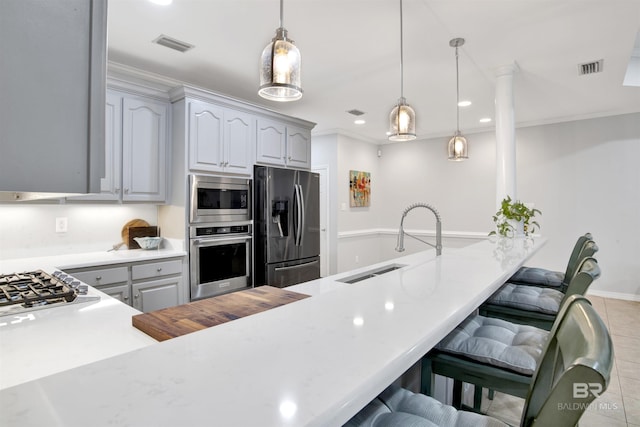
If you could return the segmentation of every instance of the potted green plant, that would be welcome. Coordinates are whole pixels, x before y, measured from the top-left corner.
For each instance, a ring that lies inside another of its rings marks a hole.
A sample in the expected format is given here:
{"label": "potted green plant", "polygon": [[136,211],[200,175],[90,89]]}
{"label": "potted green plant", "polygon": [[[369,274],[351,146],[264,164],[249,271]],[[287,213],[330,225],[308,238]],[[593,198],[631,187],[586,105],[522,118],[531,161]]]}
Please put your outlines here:
{"label": "potted green plant", "polygon": [[530,208],[520,201],[513,201],[509,195],[502,200],[500,208],[493,217],[493,220],[496,225],[497,230],[490,232],[489,235],[498,235],[508,237],[513,237],[519,235],[523,235],[527,236],[536,231],[536,227],[540,228],[539,224],[532,219],[538,214],[540,215],[543,213],[539,210],[534,208]]}

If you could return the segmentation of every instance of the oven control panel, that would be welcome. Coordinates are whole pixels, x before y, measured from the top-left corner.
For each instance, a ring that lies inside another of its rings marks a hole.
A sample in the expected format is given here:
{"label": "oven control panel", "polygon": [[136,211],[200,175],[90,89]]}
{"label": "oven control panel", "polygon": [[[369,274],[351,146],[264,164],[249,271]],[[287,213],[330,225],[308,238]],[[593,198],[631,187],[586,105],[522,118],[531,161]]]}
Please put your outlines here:
{"label": "oven control panel", "polygon": [[210,226],[196,227],[195,232],[195,237],[206,236],[226,235],[241,234],[249,234],[251,231],[251,225],[233,225],[231,226]]}

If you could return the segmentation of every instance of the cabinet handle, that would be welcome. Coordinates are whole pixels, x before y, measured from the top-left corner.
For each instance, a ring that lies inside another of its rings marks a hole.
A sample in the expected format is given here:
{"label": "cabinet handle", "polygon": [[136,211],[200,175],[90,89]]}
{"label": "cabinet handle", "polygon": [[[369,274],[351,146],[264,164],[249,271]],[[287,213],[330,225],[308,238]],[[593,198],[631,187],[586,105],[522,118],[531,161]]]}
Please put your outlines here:
{"label": "cabinet handle", "polygon": [[162,270],[162,269],[160,266],[158,269],[157,267],[157,272],[161,272]]}
{"label": "cabinet handle", "polygon": [[127,188],[125,188],[124,193],[127,194],[129,193],[129,189]]}
{"label": "cabinet handle", "polygon": [[97,276],[95,280],[98,281],[99,281],[103,278],[101,276]]}
{"label": "cabinet handle", "polygon": [[115,194],[119,194],[120,192],[120,188],[115,188],[114,191],[115,189]]}
{"label": "cabinet handle", "polygon": [[139,297],[139,294],[137,294],[133,297],[136,299],[140,298]]}
{"label": "cabinet handle", "polygon": [[126,295],[123,299],[125,300],[123,301],[128,301],[129,297],[127,296]]}

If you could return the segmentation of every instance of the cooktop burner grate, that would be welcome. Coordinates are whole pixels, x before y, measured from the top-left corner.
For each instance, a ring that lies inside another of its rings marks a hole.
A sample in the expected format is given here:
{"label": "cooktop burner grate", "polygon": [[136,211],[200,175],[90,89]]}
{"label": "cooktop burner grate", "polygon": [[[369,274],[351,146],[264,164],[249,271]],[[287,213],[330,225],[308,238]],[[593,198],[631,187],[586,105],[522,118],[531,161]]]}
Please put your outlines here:
{"label": "cooktop burner grate", "polygon": [[65,302],[72,302],[83,289],[86,293],[86,286],[75,280],[72,277],[59,273],[58,278],[41,270],[23,273],[17,273],[6,275],[0,275],[0,307],[4,306],[21,305],[26,308]]}

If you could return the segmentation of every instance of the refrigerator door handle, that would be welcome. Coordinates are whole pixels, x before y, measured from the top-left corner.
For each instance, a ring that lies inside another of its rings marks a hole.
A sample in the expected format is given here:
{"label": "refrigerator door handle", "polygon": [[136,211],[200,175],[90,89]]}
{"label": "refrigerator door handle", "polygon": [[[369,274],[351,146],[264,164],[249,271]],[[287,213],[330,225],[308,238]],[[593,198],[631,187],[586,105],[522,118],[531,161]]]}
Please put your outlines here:
{"label": "refrigerator door handle", "polygon": [[289,270],[307,267],[311,265],[316,264],[320,261],[316,260],[315,260],[310,262],[309,262],[292,266],[282,267],[277,267],[273,270],[278,271]]}
{"label": "refrigerator door handle", "polygon": [[296,221],[294,225],[295,229],[294,233],[295,237],[295,245],[300,246],[301,235],[302,231],[302,212],[301,197],[302,199],[300,184],[294,184],[295,195],[296,213]]}
{"label": "refrigerator door handle", "polygon": [[305,205],[304,194],[303,190],[302,185],[298,184],[300,197],[299,199],[300,201],[300,213],[301,220],[299,234],[299,245],[302,245],[303,236],[304,236],[303,232],[304,232],[306,228],[305,224],[306,216]]}

